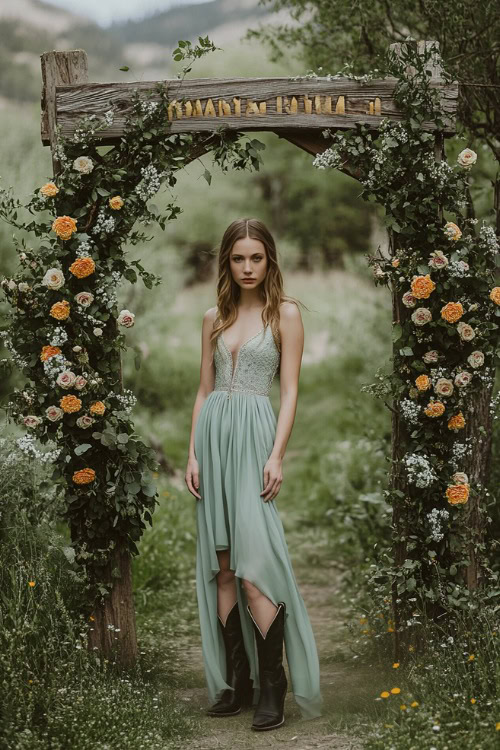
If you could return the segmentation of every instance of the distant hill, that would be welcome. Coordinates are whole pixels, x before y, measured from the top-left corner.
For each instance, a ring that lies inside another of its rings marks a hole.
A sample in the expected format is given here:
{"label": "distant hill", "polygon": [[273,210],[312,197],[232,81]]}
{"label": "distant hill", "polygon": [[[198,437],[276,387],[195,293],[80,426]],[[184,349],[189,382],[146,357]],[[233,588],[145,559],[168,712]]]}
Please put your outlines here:
{"label": "distant hill", "polygon": [[97,81],[128,80],[127,75],[119,72],[120,66],[127,65],[140,72],[140,76],[144,81],[167,75],[171,52],[180,39],[196,40],[199,35],[208,35],[218,46],[236,46],[248,27],[275,19],[269,12],[258,6],[258,0],[214,0],[210,2],[174,7],[166,11],[154,13],[140,20],[114,23],[111,27],[104,29],[83,16],[62,9],[40,0],[3,0],[0,5],[0,107],[8,105],[8,101],[39,101],[41,87],[40,54],[46,50],[84,48],[88,54],[91,80]]}

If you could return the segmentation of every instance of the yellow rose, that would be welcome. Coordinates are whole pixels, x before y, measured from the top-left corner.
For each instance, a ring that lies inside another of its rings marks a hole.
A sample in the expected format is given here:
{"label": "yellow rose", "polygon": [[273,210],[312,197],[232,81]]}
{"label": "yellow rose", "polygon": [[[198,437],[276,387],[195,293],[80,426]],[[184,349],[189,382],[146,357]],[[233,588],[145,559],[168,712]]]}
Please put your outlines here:
{"label": "yellow rose", "polygon": [[94,470],[90,468],[85,468],[74,472],[72,479],[75,483],[80,484],[87,484],[94,481],[96,475]]}
{"label": "yellow rose", "polygon": [[469,484],[458,484],[456,485],[451,485],[447,488],[446,492],[446,496],[450,504],[463,504],[467,502],[469,497]]}
{"label": "yellow rose", "polygon": [[431,401],[429,403],[424,411],[425,414],[430,417],[437,417],[442,415],[445,411],[445,407],[443,403],[439,401]]}
{"label": "yellow rose", "polygon": [[124,202],[121,196],[115,196],[109,199],[109,203],[110,207],[114,210],[118,210],[121,209],[124,204]]}
{"label": "yellow rose", "polygon": [[64,320],[68,318],[70,313],[70,306],[68,300],[62,300],[64,301],[57,302],[53,304],[50,310],[50,315],[58,320]]}
{"label": "yellow rose", "polygon": [[45,196],[50,197],[52,197],[56,195],[59,191],[58,187],[52,182],[48,182],[41,187],[39,192]]}
{"label": "yellow rose", "polygon": [[431,383],[430,379],[427,375],[423,374],[423,375],[418,376],[415,381],[415,383],[419,391],[424,391],[430,388]]}
{"label": "yellow rose", "polygon": [[40,356],[40,359],[42,362],[57,354],[61,354],[61,348],[53,346],[45,345],[42,349]]}
{"label": "yellow rose", "polygon": [[462,304],[459,302],[448,302],[441,310],[441,315],[444,320],[451,323],[455,322],[461,318],[464,312]]}
{"label": "yellow rose", "polygon": [[458,226],[453,222],[447,222],[443,230],[447,238],[451,241],[455,241],[459,240],[462,235],[462,232]]}
{"label": "yellow rose", "polygon": [[103,415],[105,412],[106,407],[104,403],[102,401],[98,401],[93,403],[90,407],[90,412],[93,414],[99,415]]}
{"label": "yellow rose", "polygon": [[500,305],[500,287],[494,287],[491,291],[489,297],[490,295],[490,299],[498,305]]}
{"label": "yellow rose", "polygon": [[91,257],[80,257],[72,263],[69,269],[72,274],[78,278],[83,278],[88,276],[92,274],[95,270],[95,263]]}
{"label": "yellow rose", "polygon": [[415,277],[411,283],[411,292],[416,299],[421,299],[428,298],[436,286],[428,273],[424,276],[419,276]]}
{"label": "yellow rose", "polygon": [[459,412],[458,414],[451,417],[448,422],[448,429],[456,431],[465,427],[465,420],[462,412]]}
{"label": "yellow rose", "polygon": [[51,227],[62,240],[66,240],[70,239],[72,234],[76,231],[76,221],[72,218],[68,216],[62,216],[56,218]]}
{"label": "yellow rose", "polygon": [[64,396],[60,400],[60,406],[64,412],[69,413],[76,412],[80,410],[82,406],[82,401],[78,398],[72,394]]}

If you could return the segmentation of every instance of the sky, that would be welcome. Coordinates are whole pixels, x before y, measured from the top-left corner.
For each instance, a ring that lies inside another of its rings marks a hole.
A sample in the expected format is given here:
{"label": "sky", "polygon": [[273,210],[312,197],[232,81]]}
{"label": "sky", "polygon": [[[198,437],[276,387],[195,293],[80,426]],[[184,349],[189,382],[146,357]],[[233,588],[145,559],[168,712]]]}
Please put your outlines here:
{"label": "sky", "polygon": [[104,27],[109,25],[114,21],[122,21],[132,18],[139,18],[149,15],[158,10],[162,11],[174,6],[190,4],[194,2],[205,2],[210,0],[85,0],[85,4],[80,0],[49,0],[51,4],[82,15],[87,15],[100,25]]}

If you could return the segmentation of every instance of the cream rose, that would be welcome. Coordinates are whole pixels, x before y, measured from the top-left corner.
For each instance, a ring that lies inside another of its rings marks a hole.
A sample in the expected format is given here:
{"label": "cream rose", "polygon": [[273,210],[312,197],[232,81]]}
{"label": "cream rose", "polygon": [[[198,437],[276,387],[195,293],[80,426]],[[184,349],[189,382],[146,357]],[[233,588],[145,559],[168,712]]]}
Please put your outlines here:
{"label": "cream rose", "polygon": [[95,327],[93,330],[94,335],[98,337],[102,336],[103,330],[103,329],[99,327]]}
{"label": "cream rose", "polygon": [[447,258],[442,251],[438,250],[431,253],[431,256],[428,265],[434,268],[437,269],[443,268],[447,266],[449,262]]}
{"label": "cream rose", "polygon": [[429,351],[425,353],[422,357],[423,361],[428,364],[437,362],[438,360],[438,351],[436,350],[429,350]]}
{"label": "cream rose", "polygon": [[78,427],[85,429],[89,427],[95,422],[94,418],[91,417],[87,415],[83,415],[76,420],[76,423]]}
{"label": "cream rose", "polygon": [[76,378],[76,374],[69,370],[65,370],[59,374],[56,381],[59,386],[66,389],[72,387],[75,383]]}
{"label": "cream rose", "polygon": [[135,314],[131,313],[129,310],[123,309],[120,313],[117,319],[118,324],[123,326],[129,328],[133,326],[135,321]]}
{"label": "cream rose", "polygon": [[467,371],[462,371],[456,375],[454,383],[459,387],[464,387],[470,382],[472,378],[472,374]]}
{"label": "cream rose", "polygon": [[89,157],[84,156],[80,156],[75,159],[73,163],[73,168],[79,172],[83,174],[88,174],[93,171],[94,165],[92,161]]}
{"label": "cream rose", "polygon": [[462,340],[467,341],[472,340],[475,336],[475,331],[470,325],[462,321],[457,324],[457,329]]}
{"label": "cream rose", "polygon": [[25,426],[32,428],[34,428],[41,424],[42,420],[41,418],[35,415],[27,415],[23,420]]}
{"label": "cream rose", "polygon": [[448,379],[444,378],[439,378],[435,384],[434,389],[438,395],[443,396],[448,396],[452,394],[454,389],[452,381]]}
{"label": "cream rose", "polygon": [[484,354],[480,351],[476,350],[471,353],[467,359],[468,363],[474,368],[481,367],[484,363]]}
{"label": "cream rose", "polygon": [[29,286],[26,282],[20,282],[18,285],[18,287],[19,291],[24,292],[28,292],[30,287]]}
{"label": "cream rose", "polygon": [[415,325],[422,326],[431,321],[432,319],[432,315],[431,311],[427,308],[420,307],[415,310],[411,317],[411,318]]}
{"label": "cream rose", "polygon": [[82,351],[82,347],[78,345],[75,345],[72,350],[76,353],[78,353]]}
{"label": "cream rose", "polygon": [[453,480],[455,484],[468,484],[468,476],[466,473],[462,472],[455,472],[452,477]]}
{"label": "cream rose", "polygon": [[42,284],[46,286],[51,289],[59,289],[64,285],[65,281],[64,276],[61,270],[57,268],[50,268],[45,274],[42,280]]}
{"label": "cream rose", "polygon": [[415,296],[410,292],[408,291],[409,292],[405,292],[402,298],[402,302],[406,307],[411,308],[415,307],[417,300]]}
{"label": "cream rose", "polygon": [[8,287],[11,291],[15,291],[13,290],[17,289],[17,285],[15,281],[12,278],[8,283]]}
{"label": "cream rose", "polygon": [[63,417],[64,413],[62,409],[54,405],[47,408],[45,413],[48,419],[53,422],[60,420]]}
{"label": "cream rose", "polygon": [[82,376],[83,375],[78,375],[75,380],[74,385],[75,389],[81,390],[85,387],[87,383],[87,379]]}
{"label": "cream rose", "polygon": [[477,158],[477,153],[472,150],[466,147],[463,151],[461,151],[457,158],[457,163],[461,166],[465,168],[470,168],[476,162]]}
{"label": "cream rose", "polygon": [[89,292],[82,291],[75,295],[75,299],[77,303],[85,307],[90,306],[94,300],[94,295]]}

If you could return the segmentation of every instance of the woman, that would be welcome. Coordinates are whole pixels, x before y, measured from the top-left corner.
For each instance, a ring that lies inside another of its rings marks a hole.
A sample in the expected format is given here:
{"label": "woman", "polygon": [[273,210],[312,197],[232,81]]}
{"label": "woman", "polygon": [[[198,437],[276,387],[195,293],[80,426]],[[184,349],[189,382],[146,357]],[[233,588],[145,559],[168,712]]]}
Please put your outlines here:
{"label": "woman", "polygon": [[[188,462],[185,479],[189,491],[197,498],[197,591],[203,654],[209,697],[215,702],[207,713],[215,717],[239,714],[242,707],[258,700],[251,728],[258,731],[277,728],[284,723],[284,702],[288,686],[281,655],[285,646],[293,693],[305,719],[320,715],[319,665],[312,628],[293,571],[281,522],[274,502],[282,483],[282,461],[295,417],[304,332],[299,307],[285,295],[274,240],[265,225],[256,219],[236,219],[225,231],[220,248],[216,307],[209,309],[203,317],[200,383],[193,410]],[[277,421],[268,394],[279,367],[281,402]]]}

